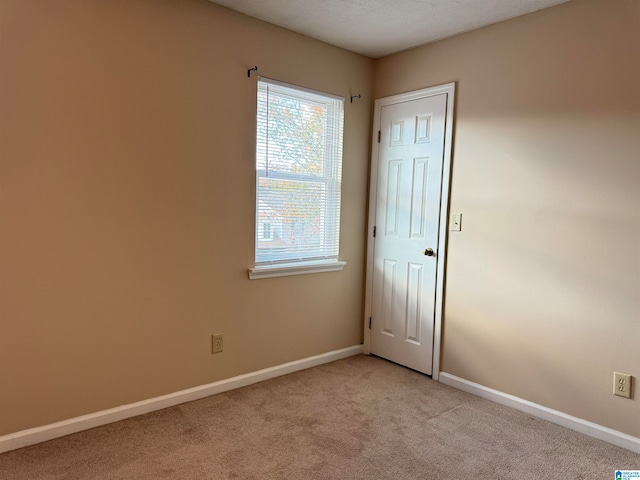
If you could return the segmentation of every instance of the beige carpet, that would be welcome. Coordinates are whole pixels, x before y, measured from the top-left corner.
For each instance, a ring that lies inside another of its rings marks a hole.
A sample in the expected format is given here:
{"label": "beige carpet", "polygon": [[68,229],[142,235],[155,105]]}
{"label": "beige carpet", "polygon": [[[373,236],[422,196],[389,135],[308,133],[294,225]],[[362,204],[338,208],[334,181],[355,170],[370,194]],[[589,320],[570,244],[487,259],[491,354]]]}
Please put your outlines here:
{"label": "beige carpet", "polygon": [[615,469],[640,469],[639,455],[439,384],[418,373],[374,357],[358,356],[229,392],[0,455],[0,476],[1,480],[68,479],[416,479],[602,480],[613,479]]}

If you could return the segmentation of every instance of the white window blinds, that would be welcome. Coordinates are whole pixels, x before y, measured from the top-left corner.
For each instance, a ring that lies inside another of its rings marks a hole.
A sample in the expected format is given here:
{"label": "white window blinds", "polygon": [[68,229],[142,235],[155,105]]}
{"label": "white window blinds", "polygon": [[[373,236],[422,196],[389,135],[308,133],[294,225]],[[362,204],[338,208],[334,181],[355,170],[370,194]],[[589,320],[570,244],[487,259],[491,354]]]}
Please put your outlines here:
{"label": "white window blinds", "polygon": [[344,100],[339,97],[303,89],[264,78],[258,80],[256,160],[257,177],[255,265],[284,264],[305,261],[338,259],[339,237]]}

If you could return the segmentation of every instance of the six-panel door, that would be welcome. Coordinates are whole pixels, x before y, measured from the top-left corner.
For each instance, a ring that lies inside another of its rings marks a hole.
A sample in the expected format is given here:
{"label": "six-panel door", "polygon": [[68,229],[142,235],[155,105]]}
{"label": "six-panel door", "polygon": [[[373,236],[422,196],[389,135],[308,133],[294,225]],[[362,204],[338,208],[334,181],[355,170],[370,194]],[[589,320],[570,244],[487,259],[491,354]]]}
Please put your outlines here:
{"label": "six-panel door", "polygon": [[380,125],[380,141],[378,161],[378,171],[372,303],[371,353],[427,374],[432,374],[433,332],[438,240],[447,95],[441,94],[382,107]]}

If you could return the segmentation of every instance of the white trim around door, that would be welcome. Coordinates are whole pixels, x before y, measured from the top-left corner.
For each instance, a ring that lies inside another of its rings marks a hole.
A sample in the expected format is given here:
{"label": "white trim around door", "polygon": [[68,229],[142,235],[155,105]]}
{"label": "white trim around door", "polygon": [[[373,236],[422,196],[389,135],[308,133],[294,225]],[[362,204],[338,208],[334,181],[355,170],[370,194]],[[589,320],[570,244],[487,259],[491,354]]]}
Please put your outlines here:
{"label": "white trim around door", "polygon": [[382,98],[375,100],[372,144],[369,207],[368,220],[366,273],[363,353],[371,354],[371,337],[370,333],[372,305],[374,250],[374,230],[376,215],[378,171],[379,141],[378,132],[380,128],[381,111],[384,106],[415,100],[426,97],[443,94],[447,94],[442,180],[438,245],[437,250],[439,254],[437,258],[433,345],[433,361],[432,378],[438,381],[440,370],[440,351],[442,331],[442,324],[448,219],[451,172],[455,82],[423,89]]}

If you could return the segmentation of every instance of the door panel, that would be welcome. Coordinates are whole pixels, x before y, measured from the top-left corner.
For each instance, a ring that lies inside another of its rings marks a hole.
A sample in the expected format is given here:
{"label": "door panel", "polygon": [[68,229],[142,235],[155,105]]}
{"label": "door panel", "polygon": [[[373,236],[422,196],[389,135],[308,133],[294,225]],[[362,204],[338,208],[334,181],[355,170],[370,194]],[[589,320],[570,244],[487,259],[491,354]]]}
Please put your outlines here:
{"label": "door panel", "polygon": [[[380,120],[380,144],[378,152],[378,167],[377,198],[375,218],[377,234],[374,245],[371,335],[371,352],[424,373],[432,374],[433,333],[438,241],[447,95],[441,94],[381,107]],[[424,252],[428,247],[434,251],[434,256],[426,256]]]}

